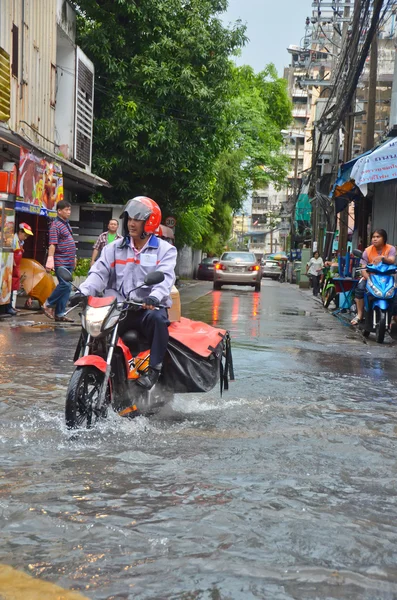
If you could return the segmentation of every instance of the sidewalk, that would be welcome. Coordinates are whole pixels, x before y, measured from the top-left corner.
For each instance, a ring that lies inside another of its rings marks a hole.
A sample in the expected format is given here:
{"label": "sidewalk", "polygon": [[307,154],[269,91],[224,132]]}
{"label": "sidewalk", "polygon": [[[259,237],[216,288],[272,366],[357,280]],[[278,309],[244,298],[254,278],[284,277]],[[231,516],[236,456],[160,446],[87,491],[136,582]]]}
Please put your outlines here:
{"label": "sidewalk", "polygon": [[[44,329],[51,327],[64,328],[75,328],[81,326],[80,320],[77,309],[70,313],[70,317],[75,319],[75,323],[56,323],[48,318],[39,310],[21,309],[17,316],[13,317],[6,315],[0,315],[0,328],[5,327],[18,327],[18,326],[43,328]],[[182,308],[186,305],[209,293],[212,289],[212,282],[189,280],[181,280],[178,284]],[[20,298],[24,302],[26,298]]]}
{"label": "sidewalk", "polygon": [[328,309],[323,306],[320,295],[317,297],[313,296],[312,290],[311,288],[307,289],[301,288],[298,287],[298,291],[305,297],[309,300],[311,299],[315,304],[321,307],[325,315],[329,314],[328,315],[334,319],[336,319],[341,323],[346,326],[351,326],[350,322],[356,314],[348,310],[344,309],[336,314],[334,314],[337,310],[333,302]]}

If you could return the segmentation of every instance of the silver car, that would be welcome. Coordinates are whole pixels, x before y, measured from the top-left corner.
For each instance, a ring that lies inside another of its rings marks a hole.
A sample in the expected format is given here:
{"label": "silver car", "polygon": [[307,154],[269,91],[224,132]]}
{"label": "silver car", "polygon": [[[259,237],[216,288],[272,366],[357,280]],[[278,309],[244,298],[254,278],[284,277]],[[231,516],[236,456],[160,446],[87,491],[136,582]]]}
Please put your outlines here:
{"label": "silver car", "polygon": [[253,286],[257,292],[261,292],[261,276],[262,278],[261,268],[254,254],[250,252],[238,251],[232,251],[223,253],[219,261],[215,266],[213,289],[220,290],[222,285],[236,285]]}
{"label": "silver car", "polygon": [[262,263],[262,276],[265,277],[269,277],[273,279],[279,279],[281,271],[281,268],[279,262],[270,259],[268,260],[263,260]]}

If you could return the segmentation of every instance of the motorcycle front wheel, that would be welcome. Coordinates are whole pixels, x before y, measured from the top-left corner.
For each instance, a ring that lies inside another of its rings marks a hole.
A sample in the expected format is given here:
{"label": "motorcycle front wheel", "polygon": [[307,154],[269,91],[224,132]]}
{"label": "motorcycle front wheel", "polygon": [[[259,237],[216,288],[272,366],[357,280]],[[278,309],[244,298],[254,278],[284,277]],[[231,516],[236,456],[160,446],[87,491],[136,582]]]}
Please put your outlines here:
{"label": "motorcycle front wheel", "polygon": [[376,342],[381,343],[383,344],[386,331],[386,311],[377,309],[377,320],[375,333],[376,337]]}
{"label": "motorcycle front wheel", "polygon": [[333,300],[334,300],[336,295],[334,287],[330,287],[325,290],[325,292],[323,296],[322,295],[323,304],[325,308],[328,308]]}
{"label": "motorcycle front wheel", "polygon": [[109,383],[106,392],[104,405],[99,414],[94,409],[100,393],[104,377],[103,373],[94,367],[90,366],[84,366],[76,368],[70,380],[67,392],[65,411],[65,418],[67,429],[89,429],[94,427],[99,418],[106,418],[108,406],[111,402],[111,391]]}

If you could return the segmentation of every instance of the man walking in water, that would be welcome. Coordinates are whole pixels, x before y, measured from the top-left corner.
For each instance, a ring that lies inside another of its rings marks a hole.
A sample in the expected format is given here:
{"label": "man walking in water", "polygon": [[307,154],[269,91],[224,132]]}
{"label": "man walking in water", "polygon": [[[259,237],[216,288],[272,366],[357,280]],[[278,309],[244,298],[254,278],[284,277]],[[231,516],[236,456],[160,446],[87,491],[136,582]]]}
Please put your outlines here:
{"label": "man walking in water", "polygon": [[61,200],[57,205],[57,216],[51,225],[49,233],[49,243],[48,258],[45,266],[47,271],[50,272],[54,270],[58,280],[58,285],[46,301],[42,307],[43,312],[48,318],[63,322],[73,322],[73,320],[65,316],[67,302],[68,302],[71,290],[71,283],[63,280],[59,274],[59,268],[64,267],[73,272],[76,266],[76,246],[69,220],[71,212],[71,204],[65,200]]}

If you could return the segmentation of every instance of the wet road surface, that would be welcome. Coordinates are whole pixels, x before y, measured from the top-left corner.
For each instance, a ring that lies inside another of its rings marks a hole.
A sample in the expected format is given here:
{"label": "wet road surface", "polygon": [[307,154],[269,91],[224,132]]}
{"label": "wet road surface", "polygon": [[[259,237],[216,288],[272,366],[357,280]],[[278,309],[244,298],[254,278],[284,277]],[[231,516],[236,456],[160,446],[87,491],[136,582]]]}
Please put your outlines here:
{"label": "wet road surface", "polygon": [[288,284],[263,281],[261,295],[246,288],[227,288],[206,295],[186,306],[185,315],[232,330],[236,380],[221,399],[217,389],[205,395],[180,395],[156,417],[127,421],[113,415],[97,430],[84,432],[72,441],[63,425],[63,405],[78,329],[0,328],[0,461],[0,561],[94,599],[272,600],[351,599],[397,599],[397,564],[396,365],[397,346],[389,340],[382,347],[362,337],[327,314],[315,300]]}

